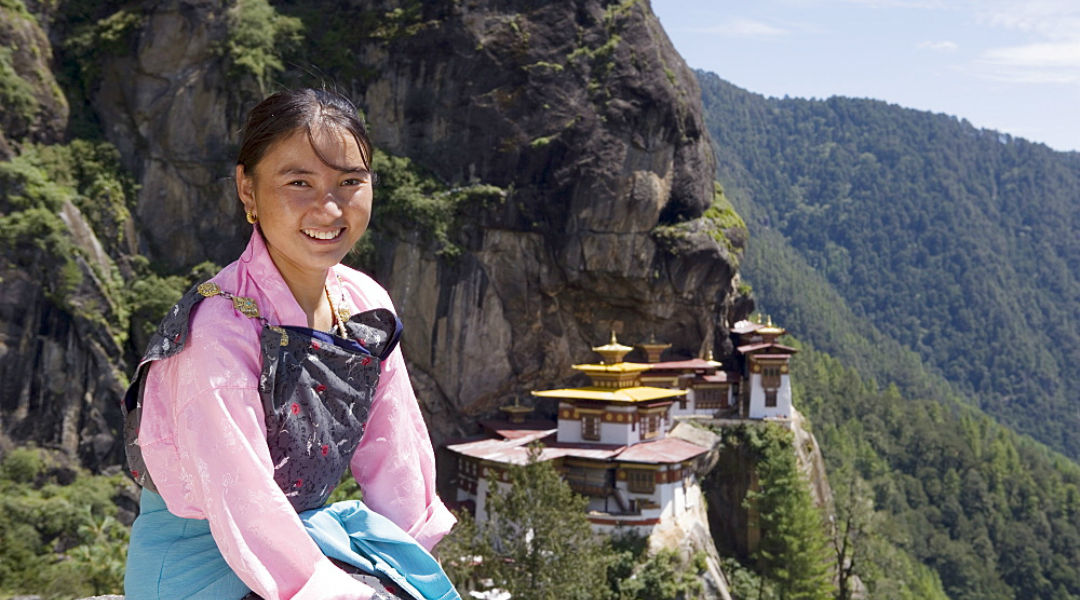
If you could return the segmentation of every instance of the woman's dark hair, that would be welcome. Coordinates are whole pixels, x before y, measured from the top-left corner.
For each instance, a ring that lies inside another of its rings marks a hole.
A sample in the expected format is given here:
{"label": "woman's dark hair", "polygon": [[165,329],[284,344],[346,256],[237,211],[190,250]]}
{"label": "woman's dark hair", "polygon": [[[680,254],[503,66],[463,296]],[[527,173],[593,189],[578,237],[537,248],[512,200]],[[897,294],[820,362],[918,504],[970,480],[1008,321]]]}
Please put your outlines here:
{"label": "woman's dark hair", "polygon": [[242,132],[241,148],[237,157],[237,164],[243,165],[246,172],[252,173],[271,145],[301,129],[305,129],[316,155],[329,167],[347,171],[346,166],[333,164],[322,154],[312,138],[314,128],[334,126],[349,132],[358,144],[365,166],[371,171],[372,145],[354,104],[336,92],[306,88],[279,92],[266,98],[251,110]]}

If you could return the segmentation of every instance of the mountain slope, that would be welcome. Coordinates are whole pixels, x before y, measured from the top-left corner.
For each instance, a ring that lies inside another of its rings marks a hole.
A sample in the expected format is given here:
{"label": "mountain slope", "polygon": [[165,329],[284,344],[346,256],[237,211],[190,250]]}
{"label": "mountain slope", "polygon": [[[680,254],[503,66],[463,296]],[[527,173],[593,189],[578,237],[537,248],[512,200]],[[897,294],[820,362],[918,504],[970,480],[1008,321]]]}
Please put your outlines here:
{"label": "mountain slope", "polygon": [[797,403],[816,426],[836,496],[838,522],[853,545],[855,570],[874,597],[911,597],[912,585],[928,579],[910,560],[929,566],[942,587],[953,599],[1080,598],[1080,467],[1074,462],[1010,431],[969,405],[972,396],[997,417],[1075,456],[1075,393],[1066,386],[1074,376],[1077,257],[1077,157],[975,129],[959,121],[863,100],[771,100],[741,90],[711,74],[699,72],[709,129],[718,153],[718,175],[752,232],[742,266],[764,310],[808,342],[793,364]]}
{"label": "mountain slope", "polygon": [[[1055,152],[1044,146],[974,127],[952,117],[904,109],[877,101],[840,98],[826,100],[770,99],[739,89],[713,74],[699,72],[708,126],[718,153],[718,175],[757,240],[769,229],[779,233],[808,265],[820,273],[853,310],[886,336],[917,352],[928,370],[940,373],[994,416],[1074,458],[1080,455],[1080,415],[1077,390],[1067,384],[1080,378],[1080,220],[1080,154]],[[833,353],[842,349],[813,338],[818,333],[804,329],[810,340]],[[765,276],[749,261],[745,273],[752,283]],[[881,371],[887,381],[904,381]]]}

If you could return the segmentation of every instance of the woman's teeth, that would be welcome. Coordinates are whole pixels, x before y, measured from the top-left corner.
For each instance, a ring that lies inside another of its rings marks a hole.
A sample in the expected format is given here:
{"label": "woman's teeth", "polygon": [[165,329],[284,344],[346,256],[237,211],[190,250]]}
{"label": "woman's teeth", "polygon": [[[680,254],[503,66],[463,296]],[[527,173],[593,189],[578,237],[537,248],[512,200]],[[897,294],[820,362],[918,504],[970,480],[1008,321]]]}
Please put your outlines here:
{"label": "woman's teeth", "polygon": [[301,231],[306,235],[313,238],[323,240],[330,240],[340,235],[341,229],[330,231],[323,231],[304,229]]}

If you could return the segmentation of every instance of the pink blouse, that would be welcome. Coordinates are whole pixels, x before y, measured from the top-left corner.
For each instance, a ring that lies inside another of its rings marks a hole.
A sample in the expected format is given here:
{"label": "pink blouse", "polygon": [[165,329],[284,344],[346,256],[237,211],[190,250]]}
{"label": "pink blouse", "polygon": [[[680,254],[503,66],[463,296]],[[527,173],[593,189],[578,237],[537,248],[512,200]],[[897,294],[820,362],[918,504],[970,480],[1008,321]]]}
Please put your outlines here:
{"label": "pink blouse", "polygon": [[[246,585],[265,599],[368,600],[373,591],[331,564],[307,534],[294,510],[274,480],[258,386],[261,363],[259,337],[263,323],[234,311],[231,301],[217,297],[204,300],[195,308],[187,347],[180,353],[151,367],[146,382],[139,441],[144,461],[171,514],[185,518],[207,519],[214,538],[227,563]],[[349,463],[369,507],[392,520],[429,550],[450,530],[455,520],[436,494],[433,449],[407,373],[401,351],[398,347],[384,363],[363,438]],[[242,256],[211,279],[227,292],[254,299],[262,315],[273,324],[306,326],[308,320],[270,258],[261,235],[256,230]],[[326,284],[336,304],[344,293],[352,313],[379,307],[394,309],[387,292],[368,276],[339,264],[329,272]]]}

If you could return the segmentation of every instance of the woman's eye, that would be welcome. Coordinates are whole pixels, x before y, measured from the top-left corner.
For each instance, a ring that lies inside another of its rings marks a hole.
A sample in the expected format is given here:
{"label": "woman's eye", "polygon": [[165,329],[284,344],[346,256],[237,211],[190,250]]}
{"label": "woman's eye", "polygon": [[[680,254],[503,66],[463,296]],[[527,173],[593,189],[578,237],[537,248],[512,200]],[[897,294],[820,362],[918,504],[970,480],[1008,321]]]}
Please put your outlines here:
{"label": "woman's eye", "polygon": [[357,186],[362,185],[369,182],[371,180],[366,177],[352,177],[346,179],[342,181],[341,185],[346,186]]}
{"label": "woman's eye", "polygon": [[306,182],[302,180],[294,180],[296,181],[292,181],[287,184],[288,186],[297,187],[306,187],[308,186],[307,182]]}

